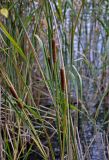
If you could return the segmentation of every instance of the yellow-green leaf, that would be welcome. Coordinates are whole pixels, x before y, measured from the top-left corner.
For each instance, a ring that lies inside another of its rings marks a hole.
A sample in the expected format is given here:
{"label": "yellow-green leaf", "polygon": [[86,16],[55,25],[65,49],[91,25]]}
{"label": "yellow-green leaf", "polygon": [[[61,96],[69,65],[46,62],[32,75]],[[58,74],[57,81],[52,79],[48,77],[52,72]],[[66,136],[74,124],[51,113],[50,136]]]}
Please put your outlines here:
{"label": "yellow-green leaf", "polygon": [[1,10],[0,8],[0,13],[7,18],[8,18],[9,13],[7,9],[6,8],[2,8]]}
{"label": "yellow-green leaf", "polygon": [[6,36],[11,42],[16,49],[25,61],[27,61],[27,57],[26,56],[19,45],[14,39],[8,32],[3,24],[0,22],[0,28]]}

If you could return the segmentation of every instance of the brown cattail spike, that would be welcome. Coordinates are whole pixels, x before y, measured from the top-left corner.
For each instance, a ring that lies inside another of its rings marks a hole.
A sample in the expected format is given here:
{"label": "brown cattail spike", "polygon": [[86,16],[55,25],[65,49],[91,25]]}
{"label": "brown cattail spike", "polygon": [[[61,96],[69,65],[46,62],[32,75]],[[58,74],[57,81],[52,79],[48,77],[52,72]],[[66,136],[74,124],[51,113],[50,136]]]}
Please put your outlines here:
{"label": "brown cattail spike", "polygon": [[61,82],[61,87],[62,91],[65,91],[65,73],[63,68],[60,69]]}
{"label": "brown cattail spike", "polygon": [[48,63],[51,69],[51,65],[50,56],[47,56]]}
{"label": "brown cattail spike", "polygon": [[24,107],[23,106],[21,102],[20,103],[19,98],[14,88],[12,87],[14,86],[10,86],[9,88],[11,93],[12,94],[15,99],[16,97],[17,103],[20,109]]}
{"label": "brown cattail spike", "polygon": [[56,44],[54,38],[52,41],[52,46],[53,58],[53,63],[55,64],[57,60],[56,48]]}

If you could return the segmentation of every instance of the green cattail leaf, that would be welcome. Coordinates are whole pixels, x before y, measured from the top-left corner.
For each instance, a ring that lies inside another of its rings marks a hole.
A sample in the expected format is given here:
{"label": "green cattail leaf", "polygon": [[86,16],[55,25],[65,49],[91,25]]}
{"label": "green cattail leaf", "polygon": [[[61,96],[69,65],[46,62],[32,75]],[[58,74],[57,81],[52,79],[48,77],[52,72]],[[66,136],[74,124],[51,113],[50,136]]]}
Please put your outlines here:
{"label": "green cattail leaf", "polygon": [[3,24],[0,22],[0,28],[8,39],[10,40],[13,45],[22,57],[24,60],[28,60],[27,59],[24,53],[18,44],[8,32]]}

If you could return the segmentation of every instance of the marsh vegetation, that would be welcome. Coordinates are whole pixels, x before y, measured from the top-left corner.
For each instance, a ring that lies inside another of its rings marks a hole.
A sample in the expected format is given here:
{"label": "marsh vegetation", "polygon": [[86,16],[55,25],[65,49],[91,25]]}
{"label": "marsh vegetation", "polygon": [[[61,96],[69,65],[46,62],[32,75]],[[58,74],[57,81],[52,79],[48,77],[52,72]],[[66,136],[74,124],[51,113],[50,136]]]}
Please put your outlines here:
{"label": "marsh vegetation", "polygon": [[109,0],[53,0],[1,0],[0,3],[0,160],[109,160],[109,130],[108,126],[109,120],[109,26]]}

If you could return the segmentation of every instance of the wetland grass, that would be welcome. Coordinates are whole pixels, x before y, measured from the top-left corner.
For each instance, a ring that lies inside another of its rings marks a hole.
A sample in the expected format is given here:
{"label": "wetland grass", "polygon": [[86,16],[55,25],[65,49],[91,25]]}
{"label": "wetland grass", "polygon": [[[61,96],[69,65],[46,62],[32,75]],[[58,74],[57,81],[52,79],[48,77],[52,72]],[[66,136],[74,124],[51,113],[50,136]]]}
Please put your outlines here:
{"label": "wetland grass", "polygon": [[[108,115],[105,115],[105,119],[102,123],[102,125],[97,128],[98,118],[100,116],[102,103],[108,94],[108,74],[102,77],[103,73],[108,70],[108,58],[103,59],[106,55],[105,49],[107,49],[108,37],[106,42],[102,41],[103,46],[99,52],[96,44],[100,37],[102,40],[104,36],[108,36],[108,31],[106,22],[102,20],[102,15],[107,15],[107,10],[100,12],[100,7],[103,2],[99,1],[90,3],[86,0],[82,0],[80,4],[70,0],[60,0],[22,1],[11,1],[0,2],[0,6],[2,10],[0,13],[0,38],[0,92],[0,149],[0,160],[42,160],[40,159],[49,160],[84,160],[89,158],[91,153],[90,149],[96,139],[96,134],[104,129],[101,126],[108,123]],[[94,126],[94,135],[84,150],[84,147],[87,140],[86,138],[81,139],[81,134],[85,132],[86,126],[82,127],[89,122]],[[91,101],[94,107],[95,102],[99,102],[94,112],[91,111]],[[96,26],[103,32],[103,36],[98,30],[96,34]],[[108,154],[103,149],[105,160]],[[87,26],[87,21],[90,25],[90,30]],[[74,43],[78,36],[77,45]],[[104,90],[100,90],[102,83]],[[103,145],[105,145],[104,139],[102,138]],[[96,12],[96,17],[92,14]],[[99,16],[99,11],[101,15],[101,17]],[[101,81],[98,77],[102,78]],[[76,98],[75,104],[73,103]],[[96,6],[96,2],[99,7]],[[3,14],[3,8],[5,9]],[[108,143],[108,138],[106,142]]]}

